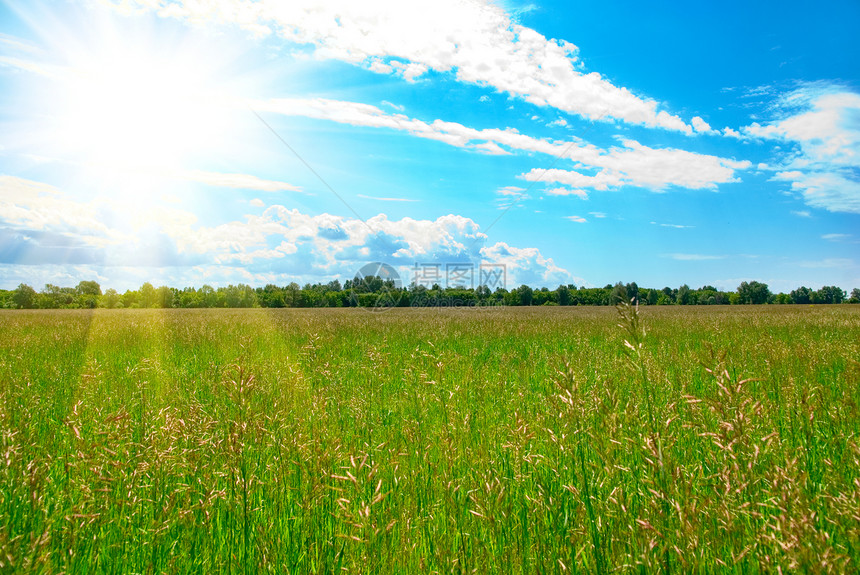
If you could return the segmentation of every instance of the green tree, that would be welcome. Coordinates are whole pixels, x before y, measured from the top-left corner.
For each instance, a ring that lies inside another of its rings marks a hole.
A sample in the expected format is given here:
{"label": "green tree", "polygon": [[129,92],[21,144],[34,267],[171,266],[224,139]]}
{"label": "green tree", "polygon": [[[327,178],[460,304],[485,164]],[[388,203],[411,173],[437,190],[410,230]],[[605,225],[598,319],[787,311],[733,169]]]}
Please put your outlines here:
{"label": "green tree", "polygon": [[13,304],[20,309],[31,309],[35,307],[36,298],[37,294],[34,288],[26,284],[21,283],[14,291],[12,298]]}
{"label": "green tree", "polygon": [[75,290],[76,298],[80,306],[79,307],[92,309],[98,306],[99,297],[103,294],[100,285],[94,281],[80,281]]}
{"label": "green tree", "polygon": [[140,295],[139,291],[135,290],[128,290],[120,296],[121,305],[125,308],[135,308],[140,307]]}
{"label": "green tree", "polygon": [[776,295],[775,303],[780,304],[791,304],[792,302],[790,295],[784,293],[780,293]]}
{"label": "green tree", "polygon": [[763,304],[768,302],[772,295],[767,284],[756,281],[747,282],[745,281],[738,286],[737,292],[739,299],[739,303],[746,304]]}
{"label": "green tree", "polygon": [[108,288],[104,293],[102,298],[102,302],[105,307],[109,309],[113,309],[117,307],[120,301],[120,297],[117,291],[112,288]]}
{"label": "green tree", "polygon": [[262,307],[273,308],[281,308],[285,307],[284,294],[284,290],[274,284],[268,284],[263,288],[258,290],[257,296],[259,302]]}
{"label": "green tree", "polygon": [[155,306],[161,308],[172,308],[174,303],[174,294],[171,288],[165,286],[161,286],[155,290]]}
{"label": "green tree", "polygon": [[85,295],[102,296],[102,291],[100,285],[94,281],[80,281],[75,290],[78,295]]}
{"label": "green tree", "polygon": [[245,284],[240,284],[236,287],[239,294],[239,307],[246,308],[256,307],[257,303],[257,298],[253,288]]}
{"label": "green tree", "polygon": [[627,302],[632,301],[638,305],[640,298],[640,288],[636,282],[631,282],[626,284],[627,298]]}
{"label": "green tree", "polygon": [[860,303],[860,288],[854,288],[851,292],[850,297],[848,301],[848,303]]}
{"label": "green tree", "polygon": [[677,291],[677,295],[676,302],[681,305],[689,305],[691,302],[691,289],[687,284],[683,284]]}
{"label": "green tree", "polygon": [[845,297],[844,291],[840,288],[836,286],[824,286],[816,292],[816,303],[833,304],[842,303]]}
{"label": "green tree", "polygon": [[139,289],[140,297],[140,307],[145,308],[150,308],[156,305],[157,300],[156,297],[156,291],[153,285],[146,281]]}
{"label": "green tree", "polygon": [[216,292],[212,286],[205,283],[198,291],[198,295],[201,306],[207,308],[212,308],[217,306],[218,297]]}
{"label": "green tree", "polygon": [[644,290],[647,291],[647,297],[646,302],[647,300],[648,305],[657,305],[660,297],[662,295],[660,291],[656,289]]}
{"label": "green tree", "polygon": [[622,282],[617,282],[615,285],[610,287],[609,302],[610,305],[616,305],[623,302],[629,302],[627,289]]}
{"label": "green tree", "polygon": [[[286,307],[300,307],[301,301],[300,286],[296,282],[292,282],[284,288],[284,302]],[[352,290],[356,290],[354,286]]]}
{"label": "green tree", "polygon": [[516,304],[524,306],[530,306],[534,298],[534,293],[531,287],[526,285],[522,285],[515,290],[517,296],[517,300]]}
{"label": "green tree", "polygon": [[186,287],[178,293],[178,303],[180,308],[197,308],[202,307],[201,301],[197,290],[193,287]]}
{"label": "green tree", "polygon": [[39,295],[39,307],[46,309],[54,309],[64,307],[68,307],[74,299],[73,295],[59,286],[47,283]]}
{"label": "green tree", "polygon": [[803,286],[791,291],[789,295],[793,304],[807,304],[811,303],[812,291],[808,288],[804,286]]}
{"label": "green tree", "polygon": [[566,306],[570,305],[571,301],[571,293],[569,288],[565,285],[561,285],[556,289],[557,295],[557,300],[559,305]]}
{"label": "green tree", "polygon": [[663,304],[670,304],[675,302],[676,298],[676,291],[671,288],[667,286],[662,289],[662,293],[665,297]]}

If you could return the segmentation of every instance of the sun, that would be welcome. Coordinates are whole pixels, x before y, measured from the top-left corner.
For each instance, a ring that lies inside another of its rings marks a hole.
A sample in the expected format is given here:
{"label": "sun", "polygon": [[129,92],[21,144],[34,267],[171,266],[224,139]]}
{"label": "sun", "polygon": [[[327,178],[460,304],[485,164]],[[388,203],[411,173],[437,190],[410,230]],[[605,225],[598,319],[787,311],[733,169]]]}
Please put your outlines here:
{"label": "sun", "polygon": [[167,172],[192,168],[206,153],[223,148],[223,144],[238,141],[234,130],[240,115],[247,124],[247,101],[259,88],[254,70],[242,65],[249,49],[239,34],[202,30],[153,16],[124,16],[96,5],[90,11],[68,9],[62,18],[37,18],[30,13],[28,20],[33,23],[35,35],[43,40],[39,48],[40,73],[24,86],[24,108],[30,112],[20,120],[22,136],[33,142],[46,158],[85,168],[90,175],[110,171]]}
{"label": "sun", "polygon": [[70,68],[62,83],[58,109],[58,133],[63,147],[85,164],[118,169],[166,169],[182,165],[187,156],[211,142],[224,96],[211,76],[207,74],[207,67],[180,56],[168,58],[143,46],[117,45],[90,55],[87,59]]}

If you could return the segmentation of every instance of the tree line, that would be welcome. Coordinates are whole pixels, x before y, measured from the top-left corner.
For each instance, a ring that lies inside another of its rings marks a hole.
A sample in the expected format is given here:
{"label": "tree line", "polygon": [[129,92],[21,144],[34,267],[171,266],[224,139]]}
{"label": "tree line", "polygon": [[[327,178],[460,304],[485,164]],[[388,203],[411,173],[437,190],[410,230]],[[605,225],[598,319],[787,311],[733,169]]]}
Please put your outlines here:
{"label": "tree line", "polygon": [[392,281],[372,276],[348,281],[342,285],[338,280],[301,286],[294,282],[286,286],[268,285],[256,288],[243,284],[215,288],[209,285],[181,289],[165,286],[156,287],[147,282],[138,289],[120,293],[113,289],[102,290],[96,281],[82,281],[74,288],[47,284],[40,292],[25,283],[12,290],[0,290],[0,309],[163,308],[219,308],[402,307],[521,306],[557,305],[562,306],[588,305],[593,306],[614,305],[621,301],[634,301],[642,305],[728,305],[751,304],[827,304],[860,303],[860,288],[855,288],[849,293],[836,286],[825,286],[817,290],[802,286],[788,293],[772,293],[767,284],[755,281],[741,283],[736,291],[726,292],[707,285],[694,290],[685,284],[677,288],[641,288],[635,283],[618,283],[600,288],[578,287],[572,284],[559,286],[551,290],[545,287],[534,289],[524,284],[509,291],[501,287],[491,291],[486,285],[474,288],[413,285],[406,288],[398,288]]}

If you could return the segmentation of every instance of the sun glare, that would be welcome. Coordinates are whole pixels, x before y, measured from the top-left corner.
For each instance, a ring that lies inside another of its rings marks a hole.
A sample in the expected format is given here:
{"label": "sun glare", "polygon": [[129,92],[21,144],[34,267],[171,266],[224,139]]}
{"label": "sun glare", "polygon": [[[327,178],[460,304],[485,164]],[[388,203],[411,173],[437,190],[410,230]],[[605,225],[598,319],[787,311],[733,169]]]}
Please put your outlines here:
{"label": "sun glare", "polygon": [[238,101],[218,79],[217,54],[181,47],[169,51],[154,38],[104,42],[96,49],[82,50],[76,53],[60,78],[59,93],[47,96],[57,105],[52,107],[53,124],[52,133],[63,153],[83,165],[100,170],[130,170],[162,172],[183,168],[189,155],[202,153],[224,135],[225,110]]}

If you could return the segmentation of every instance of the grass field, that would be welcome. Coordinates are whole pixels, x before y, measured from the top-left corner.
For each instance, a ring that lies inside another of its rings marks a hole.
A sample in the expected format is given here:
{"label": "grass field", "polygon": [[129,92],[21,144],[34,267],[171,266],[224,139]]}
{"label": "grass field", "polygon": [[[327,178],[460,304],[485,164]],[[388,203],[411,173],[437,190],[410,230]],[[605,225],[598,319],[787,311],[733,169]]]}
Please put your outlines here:
{"label": "grass field", "polygon": [[612,308],[404,309],[375,314],[362,310],[168,310],[3,312],[0,323],[0,573],[453,573],[668,572],[689,573],[858,572],[860,565],[860,306],[642,307],[646,337]]}

